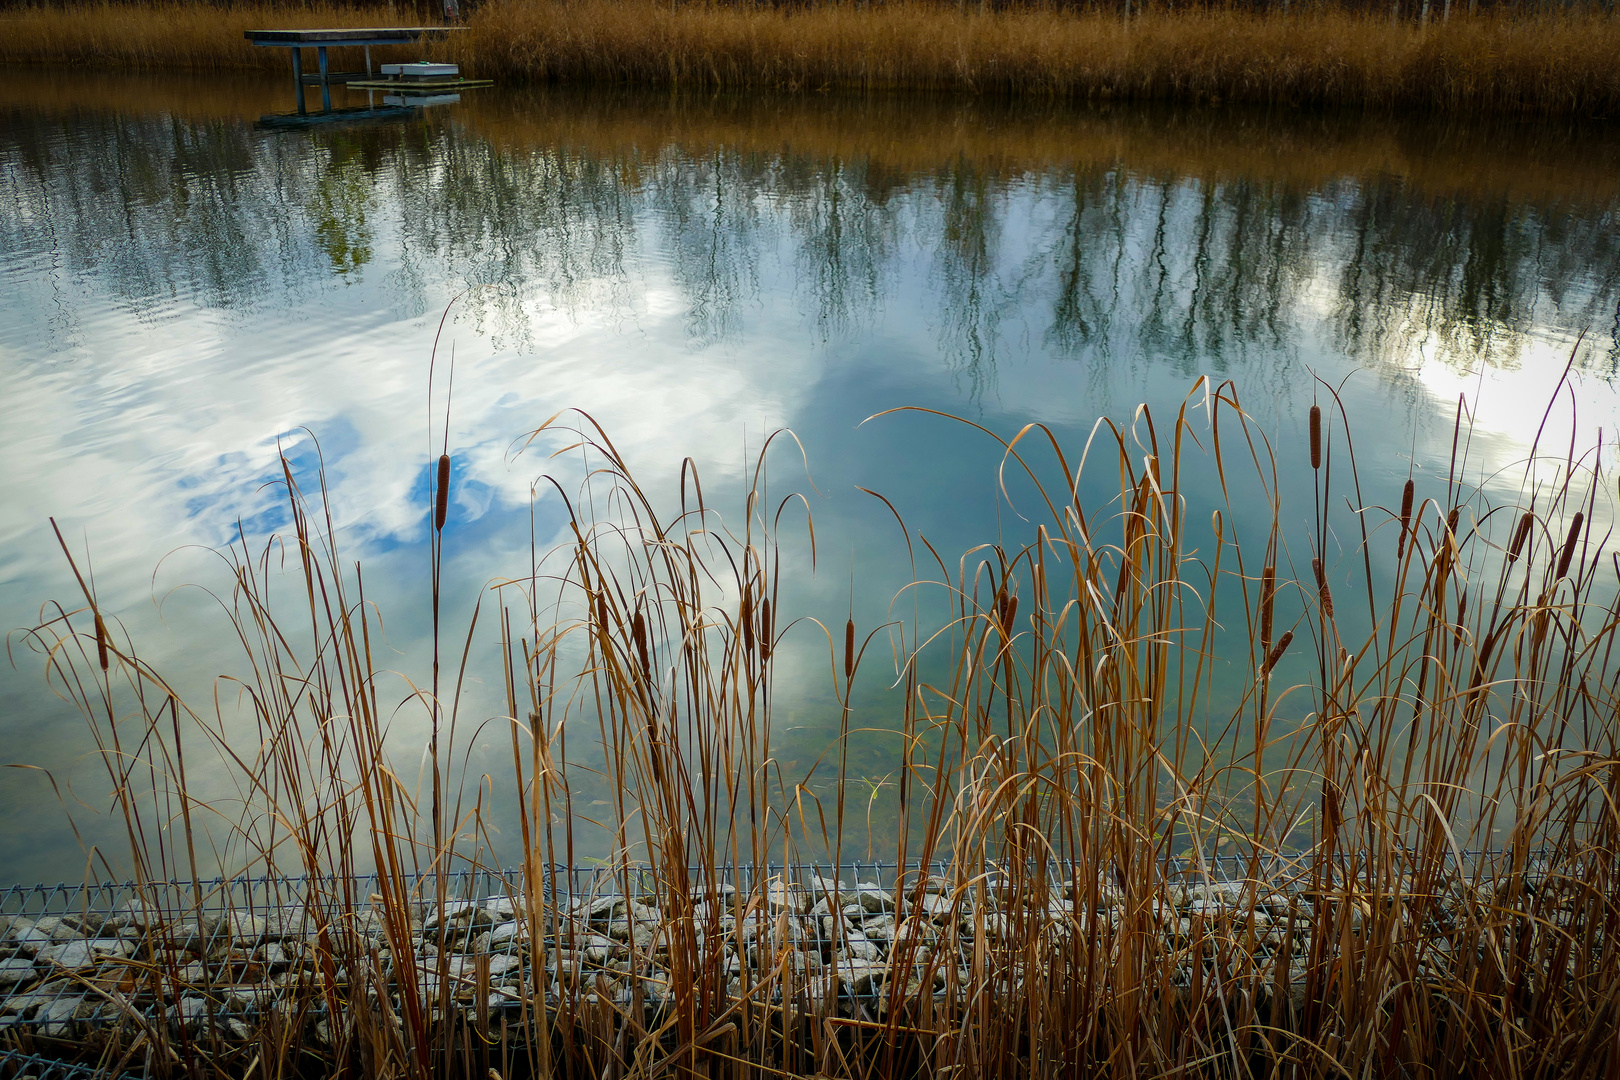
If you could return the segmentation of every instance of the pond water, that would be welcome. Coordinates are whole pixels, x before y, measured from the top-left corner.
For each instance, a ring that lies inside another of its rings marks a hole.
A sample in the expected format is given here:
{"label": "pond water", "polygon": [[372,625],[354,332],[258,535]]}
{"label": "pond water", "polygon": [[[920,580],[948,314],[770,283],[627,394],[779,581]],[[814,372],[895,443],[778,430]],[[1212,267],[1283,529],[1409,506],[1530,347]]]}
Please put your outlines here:
{"label": "pond water", "polygon": [[[715,492],[739,491],[766,435],[791,427],[809,463],[777,459],[771,482],[807,492],[816,521],[817,569],[796,574],[794,605],[835,625],[852,610],[863,627],[881,621],[906,566],[891,514],[856,486],[887,494],[910,526],[948,554],[1000,537],[1010,513],[996,495],[997,447],[966,427],[921,414],[865,419],[908,404],[959,414],[1006,436],[1037,420],[1078,448],[1098,418],[1177,406],[1201,374],[1228,381],[1278,447],[1302,446],[1305,412],[1324,384],[1343,385],[1372,502],[1415,471],[1445,469],[1459,394],[1468,397],[1482,470],[1525,452],[1568,363],[1583,440],[1620,419],[1620,138],[1610,125],[1450,124],[1381,118],[892,98],[748,98],[495,88],[403,117],[287,130],[257,124],[291,105],[280,80],[27,72],[0,88],[0,620],[19,628],[78,593],[48,519],[92,562],[98,594],[156,666],[195,696],[236,662],[212,595],[230,586],[214,551],[243,535],[256,544],[287,522],[275,489],[280,451],[311,471],[318,444],[346,557],[363,560],[400,670],[421,664],[427,631],[428,361],[443,316],[440,362],[456,358],[448,440],[458,471],[447,543],[446,604],[463,619],[482,583],[528,565],[531,484],[546,465],[515,442],[558,409],[583,408],[609,432],[655,498],[668,500],[687,456]],[[119,843],[85,722],[44,683],[43,660],[17,634],[0,676],[0,763],[40,767],[0,772],[0,879],[83,879],[88,856],[63,819],[72,805],[85,843]],[[784,760],[793,769],[826,747],[826,647],[809,640],[778,691]],[[467,708],[481,717],[502,712],[491,674],[475,664]],[[542,501],[534,519],[544,548],[562,524],[557,505]],[[420,751],[421,724],[403,718],[394,732],[407,760]],[[856,771],[884,775],[882,750],[871,749]]]}

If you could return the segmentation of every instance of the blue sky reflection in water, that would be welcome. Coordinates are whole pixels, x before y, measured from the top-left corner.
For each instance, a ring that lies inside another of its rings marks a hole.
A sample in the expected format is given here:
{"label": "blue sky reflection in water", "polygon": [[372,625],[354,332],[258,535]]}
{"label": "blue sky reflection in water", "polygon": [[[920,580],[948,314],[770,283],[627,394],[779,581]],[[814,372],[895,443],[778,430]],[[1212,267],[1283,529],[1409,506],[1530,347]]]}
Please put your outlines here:
{"label": "blue sky reflection in water", "polygon": [[[918,413],[860,422],[903,404],[959,413],[1006,435],[1038,420],[1077,450],[1099,416],[1176,407],[1199,374],[1229,380],[1276,444],[1300,529],[1310,514],[1302,434],[1314,376],[1345,385],[1369,500],[1393,504],[1404,478],[1445,468],[1458,394],[1469,395],[1478,422],[1469,467],[1478,476],[1521,457],[1579,335],[1584,335],[1572,381],[1585,440],[1615,426],[1620,304],[1619,148],[1609,133],[1445,128],[1388,122],[886,100],[720,101],[501,91],[403,123],[285,133],[255,130],[254,117],[284,107],[277,83],[51,77],[0,101],[0,492],[0,619],[17,628],[75,592],[46,517],[91,552],[98,591],[154,664],[201,703],[237,661],[215,593],[230,587],[216,550],[243,531],[255,547],[287,521],[275,489],[281,451],[313,482],[317,439],[346,556],[364,561],[398,671],[420,673],[427,631],[428,352],[449,301],[440,358],[456,357],[447,607],[459,628],[481,584],[528,565],[530,485],[545,468],[541,454],[514,455],[521,435],[560,408],[583,408],[603,424],[656,498],[669,499],[682,457],[693,457],[714,500],[734,499],[766,434],[790,426],[807,449],[813,491],[793,451],[773,459],[772,490],[808,493],[820,548],[814,578],[802,537],[785,552],[797,612],[876,626],[907,570],[894,519],[855,485],[880,491],[944,554],[1023,532],[1015,511],[996,498],[996,448],[967,428]],[[83,721],[44,686],[40,659],[12,638],[16,666],[0,669],[4,760],[49,768],[93,841],[119,845]],[[0,773],[5,879],[77,879],[86,862],[42,773]],[[779,757],[802,772],[825,747],[832,700],[825,643],[808,627],[778,669]],[[486,656],[473,667],[463,714],[481,720],[503,711]],[[420,711],[406,706],[393,719],[399,761],[414,762],[424,735]],[[854,752],[851,770],[878,781],[889,769],[881,739]],[[562,523],[561,505],[548,495],[532,517],[544,549]],[[488,728],[471,741],[473,774],[506,744]],[[876,670],[864,706],[881,715],[883,690]],[[226,807],[229,785],[195,782]]]}

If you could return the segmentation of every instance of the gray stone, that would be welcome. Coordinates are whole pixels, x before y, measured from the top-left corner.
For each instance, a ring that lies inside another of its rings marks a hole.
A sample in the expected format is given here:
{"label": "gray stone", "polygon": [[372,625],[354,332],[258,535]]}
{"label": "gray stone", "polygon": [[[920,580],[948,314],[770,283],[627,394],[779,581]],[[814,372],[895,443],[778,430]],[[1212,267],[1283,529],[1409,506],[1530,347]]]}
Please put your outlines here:
{"label": "gray stone", "polygon": [[165,915],[159,907],[145,902],[137,897],[128,901],[116,910],[112,921],[121,927],[131,927],[143,931],[166,920]]}
{"label": "gray stone", "polygon": [[632,943],[639,951],[651,948],[658,936],[658,924],[650,920],[629,922],[621,918],[607,924],[607,934],[615,940]]}
{"label": "gray stone", "polygon": [[575,914],[583,916],[589,921],[601,921],[608,920],[622,913],[628,900],[622,896],[605,896],[603,897],[585,897],[575,901],[571,909]]}
{"label": "gray stone", "polygon": [[859,886],[855,895],[862,909],[867,912],[874,913],[890,912],[894,910],[894,900],[891,894],[882,890],[875,885],[863,885]]}
{"label": "gray stone", "polygon": [[[896,950],[909,947],[925,942],[930,943],[938,939],[938,932],[931,924],[913,917],[898,924],[894,930],[892,948]],[[875,936],[867,929],[868,937]]]}
{"label": "gray stone", "polygon": [[1181,895],[1181,902],[1185,904],[1201,903],[1229,907],[1238,906],[1242,901],[1246,886],[1244,882],[1229,882],[1213,881],[1190,885],[1184,888]]}
{"label": "gray stone", "polygon": [[882,959],[882,953],[878,945],[862,934],[856,933],[851,933],[846,935],[841,951],[846,956],[865,961],[874,962]]}
{"label": "gray stone", "polygon": [[830,902],[835,894],[842,898],[850,895],[852,891],[850,886],[841,884],[834,878],[817,873],[812,873],[806,884],[811,895]]}
{"label": "gray stone", "polygon": [[244,911],[231,911],[225,917],[225,929],[232,939],[239,942],[256,943],[263,940],[269,935],[270,923],[265,917]]}
{"label": "gray stone", "polygon": [[445,927],[486,927],[495,923],[494,919],[484,906],[474,901],[447,901],[442,909],[430,912],[423,922],[423,930],[427,931]]}
{"label": "gray stone", "polygon": [[181,952],[199,956],[203,955],[216,946],[224,947],[227,943],[225,937],[218,933],[220,920],[209,915],[199,919],[184,919],[154,927],[150,932],[152,943],[158,952]]}
{"label": "gray stone", "polygon": [[882,983],[887,974],[887,967],[882,964],[850,958],[840,959],[830,966],[830,971],[841,985],[854,994],[866,994],[874,992]]}
{"label": "gray stone", "polygon": [[171,1022],[183,1027],[189,1033],[200,1033],[206,1026],[210,1012],[210,1004],[207,999],[195,996],[183,996],[177,1004],[168,1010]]}
{"label": "gray stone", "polygon": [[37,963],[48,965],[59,965],[66,968],[75,969],[90,966],[102,960],[127,957],[130,952],[130,944],[121,938],[100,938],[71,941],[38,949],[36,956]]}
{"label": "gray stone", "polygon": [[810,905],[810,894],[801,888],[782,881],[775,881],[768,887],[766,899],[767,904],[772,911],[778,912],[785,911],[790,913],[801,914],[807,911]]}
{"label": "gray stone", "polygon": [[695,901],[717,901],[724,902],[736,894],[736,887],[729,883],[721,882],[713,885],[701,884],[693,887],[690,892],[691,898]]}
{"label": "gray stone", "polygon": [[193,961],[180,967],[177,973],[178,980],[184,985],[193,986],[205,986],[210,982],[208,966],[201,962]]}
{"label": "gray stone", "polygon": [[224,1001],[226,1008],[232,1011],[246,1011],[250,1009],[263,1008],[276,996],[277,990],[275,986],[266,983],[236,985],[225,994]]}
{"label": "gray stone", "polygon": [[522,922],[516,921],[500,923],[480,939],[486,951],[492,951],[510,944],[527,938],[526,928]]}
{"label": "gray stone", "polygon": [[33,962],[27,959],[18,958],[0,961],[0,989],[9,988],[34,979],[35,971]]}
{"label": "gray stone", "polygon": [[61,917],[55,916],[46,916],[34,921],[32,927],[17,933],[14,939],[22,946],[32,946],[36,949],[52,944],[67,942],[81,939],[85,936],[78,926]]}
{"label": "gray stone", "polygon": [[65,995],[46,1002],[39,1007],[32,1018],[40,1035],[52,1038],[66,1038],[72,1036],[74,1027],[71,1022],[77,1015],[84,1002],[82,997],[74,995]]}
{"label": "gray stone", "polygon": [[13,994],[0,1001],[0,1012],[11,1013],[28,1016],[41,1006],[54,1002],[67,995],[79,1000],[80,995],[74,994],[72,985],[66,981],[58,980],[44,982],[27,992]]}
{"label": "gray stone", "polygon": [[258,916],[262,921],[262,940],[289,940],[302,938],[315,929],[315,922],[306,909],[300,905],[289,905],[284,907],[268,909]]}

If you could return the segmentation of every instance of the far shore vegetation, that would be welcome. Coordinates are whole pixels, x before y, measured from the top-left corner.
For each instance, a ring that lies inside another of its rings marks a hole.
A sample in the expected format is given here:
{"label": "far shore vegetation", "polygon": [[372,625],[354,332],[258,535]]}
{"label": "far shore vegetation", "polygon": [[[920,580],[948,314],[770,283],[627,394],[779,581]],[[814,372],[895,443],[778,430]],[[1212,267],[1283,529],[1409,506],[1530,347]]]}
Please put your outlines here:
{"label": "far shore vegetation", "polygon": [[[511,81],[797,91],[911,90],[1105,100],[1150,100],[1415,110],[1461,115],[1499,113],[1602,118],[1620,113],[1620,19],[1608,7],[1491,6],[1452,0],[1397,0],[1368,9],[1280,3],[1266,9],[1125,4],[1085,8],[908,2],[779,6],[626,0],[489,0],[470,10],[455,41],[405,50],[373,49],[376,61],[430,57],[460,61],[479,76]],[[438,7],[257,4],[96,3],[13,8],[1,16],[0,63],[50,63],[103,68],[286,69],[285,50],[252,47],[241,36],[247,28],[436,23]]]}

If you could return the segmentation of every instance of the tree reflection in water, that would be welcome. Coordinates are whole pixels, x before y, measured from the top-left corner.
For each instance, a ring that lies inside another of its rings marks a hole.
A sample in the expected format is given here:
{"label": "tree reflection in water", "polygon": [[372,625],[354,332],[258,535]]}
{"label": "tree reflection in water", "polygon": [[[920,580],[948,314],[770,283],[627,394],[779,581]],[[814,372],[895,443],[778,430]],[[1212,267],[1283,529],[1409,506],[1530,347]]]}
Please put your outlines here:
{"label": "tree reflection in water", "polygon": [[[993,386],[997,362],[1033,350],[1098,365],[1162,363],[1177,372],[1284,364],[1304,325],[1326,318],[1336,349],[1369,365],[1397,361],[1417,350],[1462,364],[1514,365],[1531,324],[1599,342],[1591,357],[1620,364],[1620,229],[1614,228],[1615,191],[1596,178],[1616,150],[1576,131],[1553,145],[1544,133],[1403,128],[1390,122],[1080,112],[932,102],[704,103],[535,93],[503,95],[409,124],[273,135],[192,98],[184,115],[158,108],[91,109],[12,100],[0,130],[0,231],[10,252],[49,260],[51,281],[88,277],[142,318],[159,319],[175,297],[222,309],[298,305],[334,275],[380,274],[401,317],[424,313],[445,279],[475,285],[469,311],[499,346],[528,347],[535,310],[633,321],[647,306],[651,267],[665,266],[695,346],[736,341],[762,298],[762,272],[783,267],[814,341],[848,340],[874,324],[888,295],[926,282],[937,347],[976,394]],[[53,350],[72,349],[77,336],[71,307],[39,302]],[[1534,176],[1517,175],[1501,160],[1530,153],[1545,164]]]}

